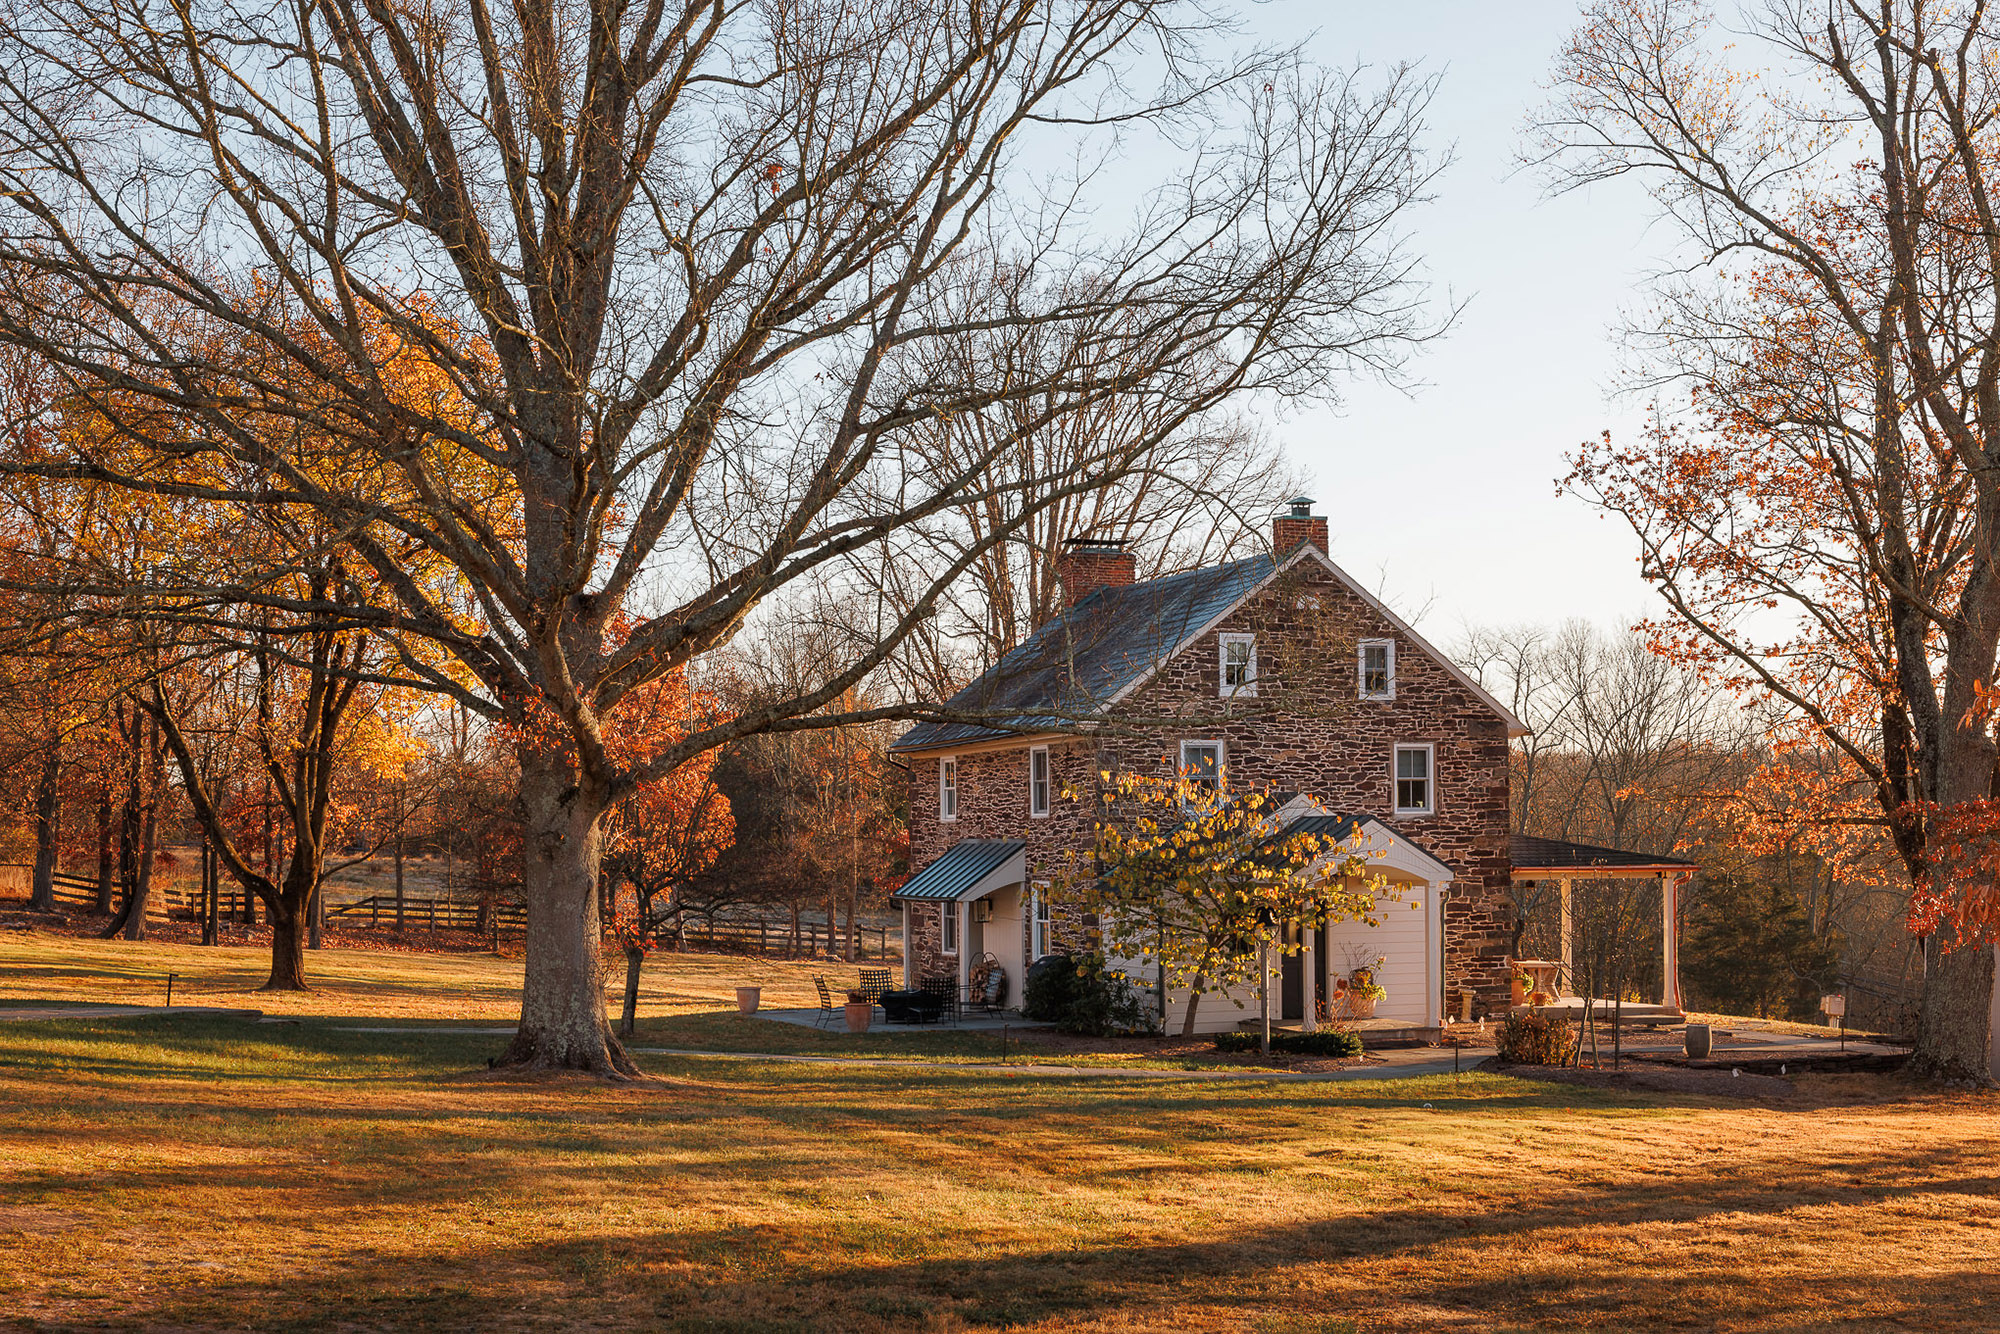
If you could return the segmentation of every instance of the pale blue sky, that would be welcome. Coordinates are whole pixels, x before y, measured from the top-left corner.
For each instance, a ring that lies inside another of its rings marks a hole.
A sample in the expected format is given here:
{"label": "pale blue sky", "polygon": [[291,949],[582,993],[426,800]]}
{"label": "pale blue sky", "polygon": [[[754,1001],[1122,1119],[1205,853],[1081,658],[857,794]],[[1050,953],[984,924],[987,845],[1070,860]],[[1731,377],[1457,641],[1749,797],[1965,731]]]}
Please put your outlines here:
{"label": "pale blue sky", "polygon": [[1463,622],[1490,625],[1581,616],[1603,624],[1626,623],[1655,604],[1637,573],[1634,543],[1622,524],[1554,491],[1567,451],[1605,429],[1627,435],[1643,417],[1643,404],[1614,398],[1615,358],[1610,332],[1621,311],[1641,301],[1640,285],[1673,240],[1662,228],[1649,230],[1646,200],[1637,185],[1548,200],[1531,172],[1515,171],[1523,119],[1538,103],[1557,48],[1579,18],[1577,0],[1376,0],[1272,0],[1244,6],[1255,33],[1292,40],[1317,30],[1310,49],[1324,63],[1417,61],[1444,76],[1431,116],[1434,141],[1456,143],[1457,160],[1438,183],[1436,202],[1415,219],[1414,235],[1439,285],[1471,300],[1453,334],[1424,353],[1412,369],[1424,383],[1410,395],[1372,383],[1352,386],[1344,411],[1296,414],[1277,428],[1290,457],[1312,471],[1321,512],[1332,515],[1333,555],[1345,568],[1408,610],[1431,604],[1421,628],[1447,642]]}

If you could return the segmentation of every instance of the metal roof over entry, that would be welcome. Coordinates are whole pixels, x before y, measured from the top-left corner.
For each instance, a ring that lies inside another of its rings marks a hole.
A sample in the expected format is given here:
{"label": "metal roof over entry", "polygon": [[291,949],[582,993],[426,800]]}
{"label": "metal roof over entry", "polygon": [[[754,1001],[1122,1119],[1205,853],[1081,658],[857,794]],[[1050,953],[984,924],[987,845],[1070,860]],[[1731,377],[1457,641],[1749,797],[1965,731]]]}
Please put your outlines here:
{"label": "metal roof over entry", "polygon": [[933,861],[891,896],[902,901],[955,901],[977,897],[1003,885],[1017,883],[1025,872],[1024,840],[962,840]]}

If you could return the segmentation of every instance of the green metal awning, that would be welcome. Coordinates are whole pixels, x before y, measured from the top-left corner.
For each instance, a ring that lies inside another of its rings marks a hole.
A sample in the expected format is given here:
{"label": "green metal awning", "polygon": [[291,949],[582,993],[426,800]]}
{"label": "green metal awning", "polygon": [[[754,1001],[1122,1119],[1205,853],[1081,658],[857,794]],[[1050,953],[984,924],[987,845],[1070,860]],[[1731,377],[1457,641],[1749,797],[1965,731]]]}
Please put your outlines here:
{"label": "green metal awning", "polygon": [[907,901],[949,902],[978,897],[1006,884],[1018,883],[1025,874],[1025,843],[1021,840],[963,840],[947,850],[893,894],[892,898]]}

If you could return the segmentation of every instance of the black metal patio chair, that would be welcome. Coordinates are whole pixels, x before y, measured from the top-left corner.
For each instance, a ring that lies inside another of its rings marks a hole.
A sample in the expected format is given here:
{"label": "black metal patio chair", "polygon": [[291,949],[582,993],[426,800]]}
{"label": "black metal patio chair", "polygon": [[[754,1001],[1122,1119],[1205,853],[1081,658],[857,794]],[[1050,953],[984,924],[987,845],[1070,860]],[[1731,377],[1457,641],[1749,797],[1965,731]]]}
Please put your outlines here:
{"label": "black metal patio chair", "polygon": [[864,995],[872,1006],[881,1006],[883,996],[894,989],[891,972],[887,969],[861,969],[859,973],[860,984],[857,990]]}
{"label": "black metal patio chair", "polygon": [[948,977],[924,977],[919,984],[919,990],[936,1001],[940,1018],[956,1024],[960,1015],[960,1002],[956,978]]}
{"label": "black metal patio chair", "polygon": [[823,1027],[834,1017],[838,1008],[832,997],[824,975],[815,975],[813,979],[818,993],[819,1013],[816,1020],[816,1026]]}

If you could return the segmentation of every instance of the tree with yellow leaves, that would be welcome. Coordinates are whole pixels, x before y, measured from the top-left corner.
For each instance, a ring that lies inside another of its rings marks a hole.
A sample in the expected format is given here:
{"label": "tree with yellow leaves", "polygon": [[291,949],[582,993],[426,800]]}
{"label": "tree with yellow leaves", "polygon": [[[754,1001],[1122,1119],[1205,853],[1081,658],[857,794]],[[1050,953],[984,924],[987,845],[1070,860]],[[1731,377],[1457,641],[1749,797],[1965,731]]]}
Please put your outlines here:
{"label": "tree with yellow leaves", "polygon": [[1271,951],[1291,952],[1284,928],[1295,925],[1308,932],[1330,921],[1359,920],[1371,923],[1385,879],[1363,856],[1324,834],[1288,831],[1288,820],[1269,791],[1226,792],[1186,771],[1173,779],[1104,772],[1094,793],[1065,792],[1068,800],[1095,800],[1099,805],[1090,864],[1074,862],[1056,895],[1095,919],[1104,955],[1162,969],[1168,982],[1185,985],[1190,993],[1181,1032],[1191,1036],[1202,996],[1262,981]]}

